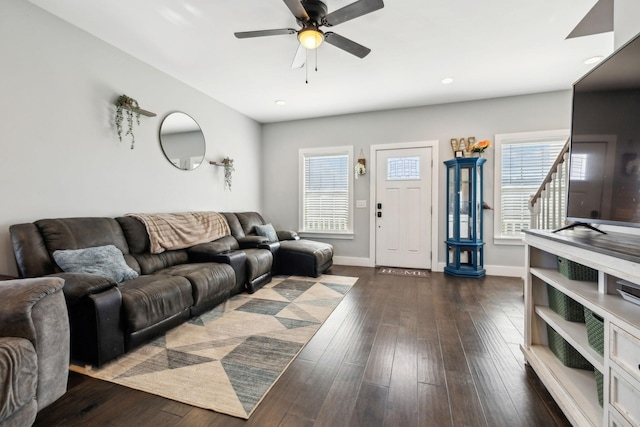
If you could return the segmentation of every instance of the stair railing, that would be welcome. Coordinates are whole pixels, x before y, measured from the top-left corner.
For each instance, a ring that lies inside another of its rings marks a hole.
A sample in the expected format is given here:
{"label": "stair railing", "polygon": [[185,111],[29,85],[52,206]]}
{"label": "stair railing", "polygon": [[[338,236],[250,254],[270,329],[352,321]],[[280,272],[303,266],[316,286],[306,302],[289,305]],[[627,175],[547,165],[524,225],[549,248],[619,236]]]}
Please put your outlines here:
{"label": "stair railing", "polygon": [[531,197],[529,205],[531,216],[530,229],[556,229],[565,225],[566,214],[565,210],[566,202],[567,185],[569,174],[569,138],[565,144],[545,178],[536,193]]}

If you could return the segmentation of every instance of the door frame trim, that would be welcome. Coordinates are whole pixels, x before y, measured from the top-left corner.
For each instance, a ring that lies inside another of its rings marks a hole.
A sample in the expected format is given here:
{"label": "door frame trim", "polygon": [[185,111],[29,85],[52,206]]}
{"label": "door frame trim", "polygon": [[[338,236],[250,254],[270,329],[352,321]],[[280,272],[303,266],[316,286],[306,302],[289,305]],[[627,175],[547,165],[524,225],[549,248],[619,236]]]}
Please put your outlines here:
{"label": "door frame trim", "polygon": [[370,239],[369,258],[372,266],[376,266],[376,234],[375,229],[376,225],[375,216],[376,212],[377,176],[377,152],[385,150],[396,149],[423,148],[431,148],[433,164],[431,168],[431,205],[432,209],[431,218],[431,271],[441,271],[439,260],[439,249],[440,243],[438,233],[439,216],[438,218],[439,208],[438,202],[439,198],[439,167],[439,140],[430,140],[428,141],[420,141],[382,144],[370,145],[370,165],[369,169],[370,177]]}

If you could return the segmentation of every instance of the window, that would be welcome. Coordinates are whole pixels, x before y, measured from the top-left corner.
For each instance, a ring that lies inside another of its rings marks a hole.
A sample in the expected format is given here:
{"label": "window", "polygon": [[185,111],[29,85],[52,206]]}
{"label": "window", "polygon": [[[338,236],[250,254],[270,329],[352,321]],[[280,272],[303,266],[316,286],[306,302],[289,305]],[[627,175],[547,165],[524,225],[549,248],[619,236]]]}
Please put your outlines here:
{"label": "window", "polygon": [[387,158],[387,181],[404,180],[420,180],[420,156],[409,156],[411,157]]}
{"label": "window", "polygon": [[563,147],[569,135],[568,129],[558,131],[547,131],[496,135],[495,142],[496,165],[494,179],[495,183],[494,192],[495,202],[494,225],[494,239],[496,244],[521,244],[522,236],[521,231],[530,227],[529,199],[535,194]]}
{"label": "window", "polygon": [[353,153],[352,147],[333,147],[318,149],[300,149],[300,229],[301,233],[325,234],[329,237],[343,237],[352,235],[352,179],[351,168]]}

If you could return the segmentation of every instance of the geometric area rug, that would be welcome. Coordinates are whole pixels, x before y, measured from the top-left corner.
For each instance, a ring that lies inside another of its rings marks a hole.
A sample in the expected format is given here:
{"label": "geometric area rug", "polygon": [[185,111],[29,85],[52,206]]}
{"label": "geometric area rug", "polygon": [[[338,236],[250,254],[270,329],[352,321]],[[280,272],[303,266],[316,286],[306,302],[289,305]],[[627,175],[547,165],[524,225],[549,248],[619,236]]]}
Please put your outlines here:
{"label": "geometric area rug", "polygon": [[242,293],[231,298],[210,311],[191,319],[152,341],[99,368],[72,366],[72,370],[89,376],[199,407],[247,419],[276,381],[356,282],[358,278],[330,275],[324,275],[317,278],[290,276],[277,276],[268,284],[253,294]]}

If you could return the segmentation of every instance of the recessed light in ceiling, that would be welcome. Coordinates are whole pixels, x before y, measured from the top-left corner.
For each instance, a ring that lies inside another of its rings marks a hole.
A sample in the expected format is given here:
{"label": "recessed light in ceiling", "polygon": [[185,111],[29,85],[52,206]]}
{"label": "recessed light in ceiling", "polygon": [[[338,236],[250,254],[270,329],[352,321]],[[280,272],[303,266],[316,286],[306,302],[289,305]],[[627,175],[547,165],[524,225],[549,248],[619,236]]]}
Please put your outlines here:
{"label": "recessed light in ceiling", "polygon": [[601,56],[593,56],[595,57],[591,57],[584,60],[584,64],[589,65],[597,63],[601,61],[602,61],[603,57]]}
{"label": "recessed light in ceiling", "polygon": [[451,84],[454,80],[453,78],[449,77],[442,79],[441,82],[443,84]]}
{"label": "recessed light in ceiling", "polygon": [[276,99],[275,104],[279,106],[283,106],[286,105],[286,101],[282,100],[277,100]]}

